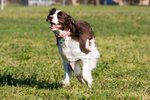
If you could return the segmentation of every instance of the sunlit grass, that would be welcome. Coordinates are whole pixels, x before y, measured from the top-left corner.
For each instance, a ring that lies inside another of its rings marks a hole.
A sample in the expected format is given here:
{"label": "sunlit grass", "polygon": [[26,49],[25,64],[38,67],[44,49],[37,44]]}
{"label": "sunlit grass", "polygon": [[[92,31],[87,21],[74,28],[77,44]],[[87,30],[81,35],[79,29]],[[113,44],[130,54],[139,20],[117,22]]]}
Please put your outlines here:
{"label": "sunlit grass", "polygon": [[65,11],[72,15],[75,19],[84,20],[88,21],[92,27],[95,33],[96,37],[96,43],[102,55],[98,62],[97,67],[93,72],[94,81],[92,89],[89,89],[78,81],[73,74],[73,76],[70,87],[62,88],[60,85],[60,83],[63,78],[63,67],[61,63],[61,59],[58,53],[54,36],[52,32],[51,33],[48,27],[48,24],[45,20],[49,10],[49,9],[53,7],[20,7],[8,6],[5,10],[0,12],[0,95],[0,99],[11,100],[17,99],[18,100],[22,100],[26,99],[31,100],[54,100],[52,99],[62,100],[67,99],[72,100],[77,99],[110,100],[114,99],[129,100],[146,100],[150,99],[150,30],[149,26],[150,24],[150,16],[149,7],[132,7],[102,6],[98,7],[90,6],[89,7],[85,6],[74,7],[70,6],[65,7],[57,6],[56,7]]}

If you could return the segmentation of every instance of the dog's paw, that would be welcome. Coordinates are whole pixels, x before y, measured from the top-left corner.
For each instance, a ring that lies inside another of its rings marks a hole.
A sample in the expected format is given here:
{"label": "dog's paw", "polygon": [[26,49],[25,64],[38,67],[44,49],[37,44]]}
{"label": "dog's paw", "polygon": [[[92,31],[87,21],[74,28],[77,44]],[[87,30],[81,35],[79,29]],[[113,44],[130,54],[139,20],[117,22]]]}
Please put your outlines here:
{"label": "dog's paw", "polygon": [[93,87],[92,86],[92,79],[87,81],[86,82],[89,88]]}
{"label": "dog's paw", "polygon": [[79,76],[77,76],[78,81],[84,84],[86,84],[85,80],[81,77]]}
{"label": "dog's paw", "polygon": [[84,84],[86,84],[85,80],[82,78],[81,77],[81,82]]}
{"label": "dog's paw", "polygon": [[63,80],[62,82],[62,86],[65,87],[69,86],[70,84],[70,82]]}
{"label": "dog's paw", "polygon": [[92,87],[92,83],[87,83],[88,87],[91,88]]}

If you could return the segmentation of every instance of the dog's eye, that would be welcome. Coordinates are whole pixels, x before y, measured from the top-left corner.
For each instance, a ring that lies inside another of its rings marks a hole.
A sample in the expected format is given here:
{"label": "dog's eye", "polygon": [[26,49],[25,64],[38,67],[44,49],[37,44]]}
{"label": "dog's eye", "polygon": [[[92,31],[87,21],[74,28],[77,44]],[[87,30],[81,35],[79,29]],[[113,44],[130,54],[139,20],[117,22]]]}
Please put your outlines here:
{"label": "dog's eye", "polygon": [[62,18],[63,17],[63,13],[61,12],[58,13],[58,18]]}
{"label": "dog's eye", "polygon": [[59,15],[58,18],[61,18]]}
{"label": "dog's eye", "polygon": [[58,18],[61,18],[62,17],[59,13],[58,16]]}

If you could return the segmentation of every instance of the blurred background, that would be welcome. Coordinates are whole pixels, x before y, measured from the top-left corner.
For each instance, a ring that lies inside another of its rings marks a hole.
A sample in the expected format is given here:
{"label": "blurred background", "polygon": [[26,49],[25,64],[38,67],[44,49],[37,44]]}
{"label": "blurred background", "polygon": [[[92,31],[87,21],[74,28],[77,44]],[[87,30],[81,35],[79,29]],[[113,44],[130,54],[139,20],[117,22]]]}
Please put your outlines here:
{"label": "blurred background", "polygon": [[96,5],[94,6],[98,5],[96,6],[101,5],[121,5],[119,6],[128,5],[142,5],[149,6],[150,4],[150,0],[1,0],[1,5],[3,1],[5,5],[10,4],[16,4],[28,6],[43,6],[58,5],[64,5],[62,6],[71,5],[77,6],[80,5]]}
{"label": "blurred background", "polygon": [[[150,5],[150,0],[0,0],[1,6],[0,14],[0,100],[150,100]],[[84,20],[90,24],[94,32],[97,46],[102,55],[98,62],[97,67],[92,73],[94,81],[92,89],[87,89],[87,87],[79,82],[76,78],[74,74],[72,74],[71,86],[62,88],[60,84],[64,76],[63,65],[56,45],[56,41],[53,32],[49,28],[49,23],[46,22],[47,15],[52,7],[63,10],[77,20]]]}

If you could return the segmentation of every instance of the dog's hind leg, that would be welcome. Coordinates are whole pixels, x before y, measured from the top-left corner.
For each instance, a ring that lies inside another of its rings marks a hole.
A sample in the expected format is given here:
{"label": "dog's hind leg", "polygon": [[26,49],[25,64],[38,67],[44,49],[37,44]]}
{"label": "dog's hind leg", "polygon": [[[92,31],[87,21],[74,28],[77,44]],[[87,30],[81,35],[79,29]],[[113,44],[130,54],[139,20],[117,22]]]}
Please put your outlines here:
{"label": "dog's hind leg", "polygon": [[64,72],[64,81],[63,79],[62,83],[64,87],[66,86],[69,86],[70,84],[71,73],[71,69],[69,63],[63,62],[65,74]]}
{"label": "dog's hind leg", "polygon": [[83,61],[82,59],[83,64],[83,68],[82,73],[83,78],[86,82],[89,88],[91,88],[92,84],[92,79],[93,81],[92,77],[90,65],[90,63],[88,59],[84,59]]}

